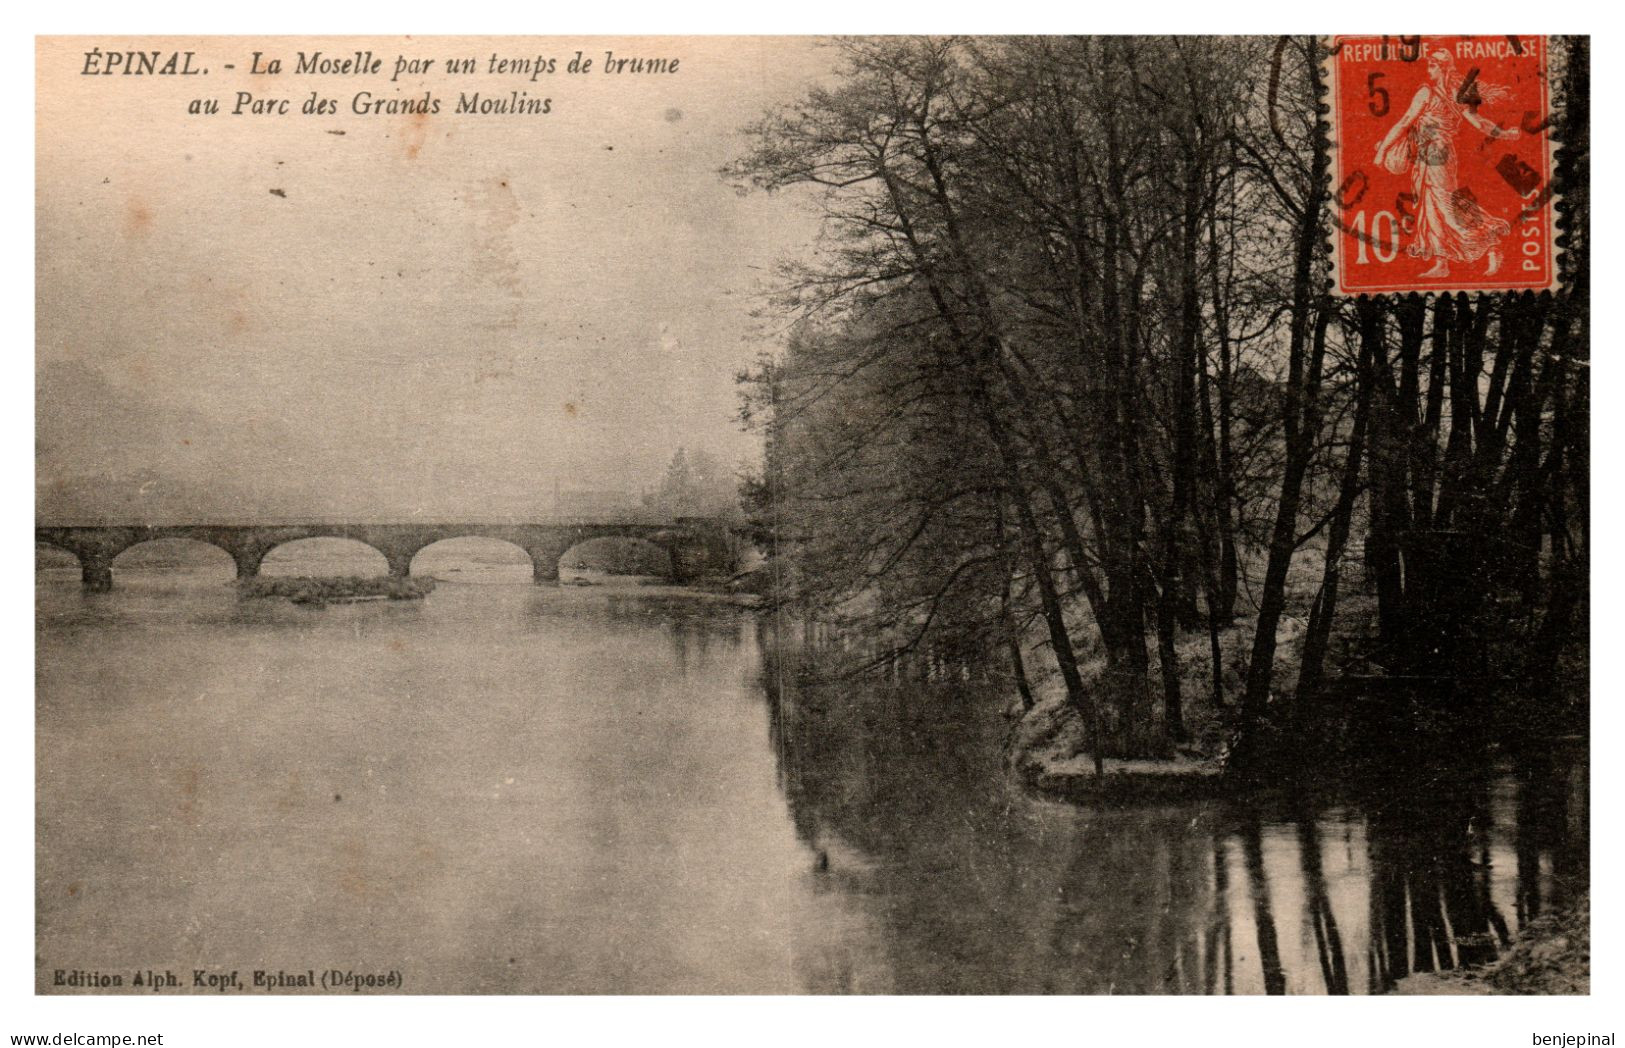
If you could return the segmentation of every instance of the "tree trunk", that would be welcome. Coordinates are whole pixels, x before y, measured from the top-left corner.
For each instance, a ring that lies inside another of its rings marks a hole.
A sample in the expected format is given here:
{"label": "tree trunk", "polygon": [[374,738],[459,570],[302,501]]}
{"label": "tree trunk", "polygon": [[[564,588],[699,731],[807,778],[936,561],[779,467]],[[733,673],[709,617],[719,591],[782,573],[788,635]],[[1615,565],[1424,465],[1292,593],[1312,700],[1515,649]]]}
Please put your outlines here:
{"label": "tree trunk", "polygon": [[[1238,743],[1237,763],[1245,766],[1252,761],[1256,731],[1267,709],[1272,683],[1277,631],[1285,603],[1285,581],[1297,543],[1297,519],[1304,481],[1321,421],[1318,400],[1329,312],[1315,310],[1320,297],[1315,287],[1316,259],[1321,243],[1321,215],[1329,162],[1324,150],[1316,149],[1311,160],[1309,186],[1297,232],[1288,353],[1288,379],[1283,416],[1285,462],[1242,704],[1242,737]],[[1318,41],[1310,39],[1307,67],[1313,96],[1318,97],[1321,85]]]}
{"label": "tree trunk", "polygon": [[1353,506],[1357,500],[1369,411],[1370,389],[1364,378],[1382,335],[1381,317],[1371,306],[1370,299],[1359,302],[1361,351],[1357,377],[1355,414],[1336,504],[1330,522],[1322,581],[1307,627],[1296,696],[1300,701],[1315,696],[1324,677],[1324,664],[1338,600],[1342,562],[1350,531]]}

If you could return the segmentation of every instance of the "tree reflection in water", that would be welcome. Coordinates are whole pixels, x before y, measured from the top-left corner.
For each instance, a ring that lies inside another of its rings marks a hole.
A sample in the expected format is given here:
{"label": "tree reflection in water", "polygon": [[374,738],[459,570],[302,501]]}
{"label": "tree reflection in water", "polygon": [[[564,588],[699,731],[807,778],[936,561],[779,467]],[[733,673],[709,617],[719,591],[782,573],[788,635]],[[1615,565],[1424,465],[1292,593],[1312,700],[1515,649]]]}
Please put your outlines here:
{"label": "tree reflection in water", "polygon": [[1487,963],[1552,896],[1583,885],[1584,786],[1567,779],[1567,761],[1524,764],[1517,773],[1473,777],[1445,767],[1388,779],[1353,802],[1309,795],[1102,807],[1071,806],[1030,797],[1009,786],[1003,760],[1006,725],[974,687],[922,683],[809,685],[764,646],[770,732],[789,809],[822,890],[846,895],[852,917],[840,964],[809,959],[827,991],[851,990],[853,971],[868,971],[858,987],[909,993],[1383,993],[1407,974]]}
{"label": "tree reflection in water", "polygon": [[1350,991],[1342,940],[1330,898],[1323,869],[1317,817],[1312,805],[1301,802],[1295,814],[1309,913],[1315,940],[1317,957],[1327,993],[1346,996]]}
{"label": "tree reflection in water", "polygon": [[[1439,788],[1440,778],[1423,775],[1394,778],[1389,788],[1369,804],[1370,855],[1376,952],[1373,979],[1376,992],[1392,988],[1396,980],[1414,972],[1428,972],[1493,961],[1498,952],[1497,940],[1489,931],[1496,923],[1505,928],[1490,897],[1489,875],[1493,867],[1488,844],[1493,829],[1486,782],[1455,776],[1450,788]],[[1426,788],[1406,788],[1402,782],[1422,780]]]}

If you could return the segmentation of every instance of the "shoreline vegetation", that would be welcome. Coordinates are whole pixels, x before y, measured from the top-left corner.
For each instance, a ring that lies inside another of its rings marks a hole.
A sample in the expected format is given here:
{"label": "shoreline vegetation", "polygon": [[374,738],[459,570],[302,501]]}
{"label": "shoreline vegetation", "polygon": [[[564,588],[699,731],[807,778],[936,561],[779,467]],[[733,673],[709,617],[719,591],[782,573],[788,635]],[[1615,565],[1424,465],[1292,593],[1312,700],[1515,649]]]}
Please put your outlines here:
{"label": "shoreline vegetation", "polygon": [[1509,950],[1494,961],[1480,967],[1466,967],[1443,972],[1416,973],[1398,981],[1395,992],[1402,995],[1589,995],[1590,903],[1588,890],[1569,908],[1539,917],[1522,929]]}
{"label": "shoreline vegetation", "polygon": [[1384,761],[1486,763],[1495,752],[1588,733],[1589,595],[1588,42],[1556,38],[1567,59],[1551,115],[1568,240],[1562,295],[1407,295],[1354,299],[1328,296],[1331,187],[1316,125],[1325,55],[1319,40],[1126,37],[973,41],[950,38],[841,41],[837,77],[745,128],[746,144],[724,175],[743,191],[802,194],[824,223],[821,242],[788,263],[774,307],[787,327],[783,345],[742,376],[742,422],[764,439],[762,469],[742,481],[742,504],[767,562],[754,581],[801,630],[812,669],[837,675],[987,682],[987,702],[1021,701],[1011,766],[1037,791],[1076,797],[1277,785]]}
{"label": "shoreline vegetation", "polygon": [[1096,804],[1233,790],[1358,786],[1380,804],[1411,798],[1425,768],[1464,781],[1557,746],[1589,745],[1589,42],[1553,37],[1565,60],[1549,116],[1565,240],[1562,292],[1334,297],[1327,245],[1339,201],[1319,132],[1325,50],[1318,38],[1111,37],[842,40],[837,76],[745,128],[746,144],[724,174],[741,190],[801,196],[823,223],[820,241],[787,263],[772,307],[787,337],[742,377],[742,421],[764,439],[762,469],[742,482],[743,503],[766,562],[766,607],[796,623],[812,678],[945,683],[1017,712],[1008,757],[1013,776],[1038,793]]}
{"label": "shoreline vegetation", "polygon": [[436,589],[436,580],[431,577],[377,576],[261,576],[240,580],[236,583],[240,597],[247,599],[286,599],[295,604],[308,605],[324,605],[332,603],[349,603],[372,600],[420,600]]}
{"label": "shoreline vegetation", "polygon": [[[1215,705],[1213,689],[1217,685],[1220,696],[1236,692],[1244,682],[1250,623],[1243,622],[1219,634],[1220,671],[1216,682],[1212,669],[1213,638],[1196,632],[1181,636],[1175,647],[1182,687],[1190,697],[1185,709],[1185,738],[1148,757],[1104,756],[1097,773],[1086,718],[1068,701],[1061,681],[1041,678],[1028,683],[1034,697],[1029,707],[1021,704],[1018,695],[1010,695],[1011,714],[1015,721],[1010,738],[1009,763],[1018,780],[1032,792],[1058,799],[1077,801],[1096,799],[1132,800],[1216,795],[1236,787],[1235,776],[1226,774],[1239,727],[1237,712],[1232,705]],[[1303,639],[1303,623],[1289,618],[1278,626],[1275,677],[1289,687],[1297,675],[1297,654]],[[1099,655],[1084,658],[1079,671],[1085,687],[1093,691],[1111,686],[1105,658]],[[1154,693],[1162,690],[1160,663],[1150,666],[1148,684]]]}

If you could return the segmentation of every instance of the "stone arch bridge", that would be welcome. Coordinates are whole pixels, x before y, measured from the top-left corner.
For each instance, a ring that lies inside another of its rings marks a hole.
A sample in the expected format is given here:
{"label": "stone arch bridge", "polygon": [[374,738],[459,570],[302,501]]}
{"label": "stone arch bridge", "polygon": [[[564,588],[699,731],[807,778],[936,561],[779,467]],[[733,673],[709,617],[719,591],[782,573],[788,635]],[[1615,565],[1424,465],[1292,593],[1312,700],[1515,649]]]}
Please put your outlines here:
{"label": "stone arch bridge", "polygon": [[391,575],[406,576],[413,558],[420,550],[445,539],[472,537],[498,539],[522,548],[530,557],[536,583],[557,583],[560,558],[573,547],[594,539],[619,537],[645,540],[665,550],[670,559],[670,576],[680,582],[726,562],[729,545],[728,529],[722,522],[699,518],[682,518],[666,523],[526,523],[504,524],[458,523],[217,525],[209,524],[36,526],[36,542],[68,551],[79,560],[85,589],[104,592],[112,586],[112,562],[120,553],[142,543],[159,539],[189,539],[214,545],[232,556],[239,579],[256,576],[266,555],[280,545],[306,538],[339,538],[360,541],[385,555]]}

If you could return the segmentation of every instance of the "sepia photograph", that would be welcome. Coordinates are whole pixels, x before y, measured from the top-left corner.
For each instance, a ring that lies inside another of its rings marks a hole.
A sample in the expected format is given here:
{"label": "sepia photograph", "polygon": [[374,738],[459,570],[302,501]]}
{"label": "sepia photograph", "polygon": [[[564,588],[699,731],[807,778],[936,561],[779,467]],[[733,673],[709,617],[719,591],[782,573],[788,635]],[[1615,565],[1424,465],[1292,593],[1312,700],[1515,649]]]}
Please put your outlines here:
{"label": "sepia photograph", "polygon": [[33,995],[383,996],[722,995],[1587,995],[1591,994],[1589,36],[1321,35],[447,36],[39,36],[34,42]]}

